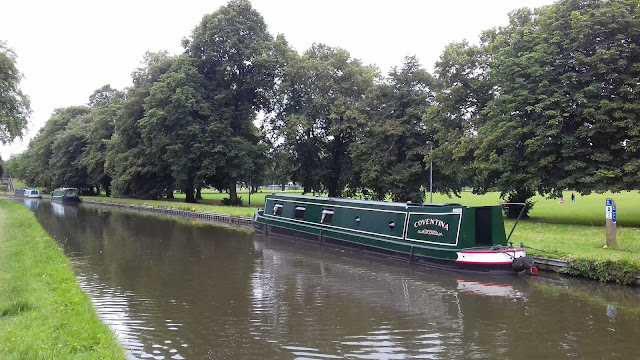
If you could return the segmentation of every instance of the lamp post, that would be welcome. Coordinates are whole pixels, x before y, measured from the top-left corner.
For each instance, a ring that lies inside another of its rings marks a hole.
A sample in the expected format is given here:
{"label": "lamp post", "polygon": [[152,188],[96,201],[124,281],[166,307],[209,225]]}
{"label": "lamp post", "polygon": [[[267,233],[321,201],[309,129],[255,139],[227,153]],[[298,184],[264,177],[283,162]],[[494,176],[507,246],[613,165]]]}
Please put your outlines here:
{"label": "lamp post", "polygon": [[432,158],[433,142],[431,141],[429,141],[426,143],[430,145],[430,151],[429,155],[430,159],[430,203],[433,203],[433,180],[433,162]]}

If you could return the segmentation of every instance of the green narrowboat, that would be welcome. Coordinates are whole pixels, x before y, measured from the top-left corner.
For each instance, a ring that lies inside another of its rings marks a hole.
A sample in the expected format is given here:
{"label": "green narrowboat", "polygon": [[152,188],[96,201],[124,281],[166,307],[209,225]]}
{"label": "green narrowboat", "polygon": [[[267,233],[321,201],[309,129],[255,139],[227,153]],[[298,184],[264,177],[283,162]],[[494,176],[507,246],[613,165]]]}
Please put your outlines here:
{"label": "green narrowboat", "polygon": [[253,220],[255,231],[266,235],[285,236],[355,249],[417,264],[464,270],[495,272],[534,271],[532,258],[527,256],[524,247],[512,247],[505,233],[502,205],[469,207],[458,204],[423,204],[401,203],[280,194],[266,195],[264,209],[259,209],[255,212]]}
{"label": "green narrowboat", "polygon": [[79,202],[81,201],[76,188],[58,188],[53,191],[51,198],[53,200],[65,202]]}

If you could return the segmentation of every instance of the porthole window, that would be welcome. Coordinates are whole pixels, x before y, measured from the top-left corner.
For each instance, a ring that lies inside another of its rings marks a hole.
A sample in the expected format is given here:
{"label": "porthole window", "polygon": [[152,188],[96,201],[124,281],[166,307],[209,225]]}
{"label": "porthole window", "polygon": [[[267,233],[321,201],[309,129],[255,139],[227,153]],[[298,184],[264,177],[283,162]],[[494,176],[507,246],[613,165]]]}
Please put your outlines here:
{"label": "porthole window", "polygon": [[305,210],[305,206],[301,205],[297,205],[295,208],[294,218],[300,220],[304,219]]}
{"label": "porthole window", "polygon": [[274,206],[273,211],[273,215],[276,216],[281,216],[282,214],[283,205],[281,204],[276,203]]}
{"label": "porthole window", "polygon": [[330,224],[332,223],[332,219],[334,214],[334,210],[332,209],[324,209],[322,210],[321,223],[326,224]]}
{"label": "porthole window", "polygon": [[356,216],[356,218],[354,219],[354,223],[357,227],[358,225],[359,227],[361,220],[360,216]]}
{"label": "porthole window", "polygon": [[394,221],[390,221],[388,225],[389,226],[389,230],[392,231],[393,231],[395,227],[395,223]]}

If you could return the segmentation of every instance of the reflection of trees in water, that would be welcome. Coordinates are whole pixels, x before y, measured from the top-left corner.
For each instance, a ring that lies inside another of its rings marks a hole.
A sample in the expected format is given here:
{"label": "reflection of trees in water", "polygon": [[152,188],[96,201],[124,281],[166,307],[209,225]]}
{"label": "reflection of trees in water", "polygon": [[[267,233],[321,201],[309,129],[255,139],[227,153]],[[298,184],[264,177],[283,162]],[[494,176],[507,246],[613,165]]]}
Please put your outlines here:
{"label": "reflection of trees in water", "polygon": [[[67,253],[84,259],[76,266],[76,274],[84,276],[92,288],[101,287],[97,292],[121,302],[113,306],[126,306],[129,319],[135,324],[148,352],[152,351],[151,345],[166,340],[176,343],[180,354],[204,354],[197,344],[205,343],[213,348],[243,349],[241,344],[233,345],[243,331],[240,326],[228,327],[228,317],[244,319],[248,317],[248,300],[249,275],[252,271],[251,244],[246,233],[234,231],[229,228],[204,225],[193,226],[186,222],[151,215],[85,206],[80,206],[75,217],[61,219],[54,214],[51,207],[38,213],[39,220],[54,238],[61,243]],[[244,261],[238,261],[237,253],[245,254]],[[187,348],[179,348],[180,344],[188,344]]]}

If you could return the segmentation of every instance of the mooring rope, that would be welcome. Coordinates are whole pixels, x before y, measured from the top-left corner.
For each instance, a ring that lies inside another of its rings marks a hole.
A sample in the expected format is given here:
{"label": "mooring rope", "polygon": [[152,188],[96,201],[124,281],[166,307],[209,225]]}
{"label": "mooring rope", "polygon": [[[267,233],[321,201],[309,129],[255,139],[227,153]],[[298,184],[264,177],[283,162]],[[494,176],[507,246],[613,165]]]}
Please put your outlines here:
{"label": "mooring rope", "polygon": [[550,254],[558,257],[562,257],[562,255],[560,254],[547,251],[539,249],[524,245],[523,243],[520,243],[520,247],[521,247],[537,251],[544,253]]}

